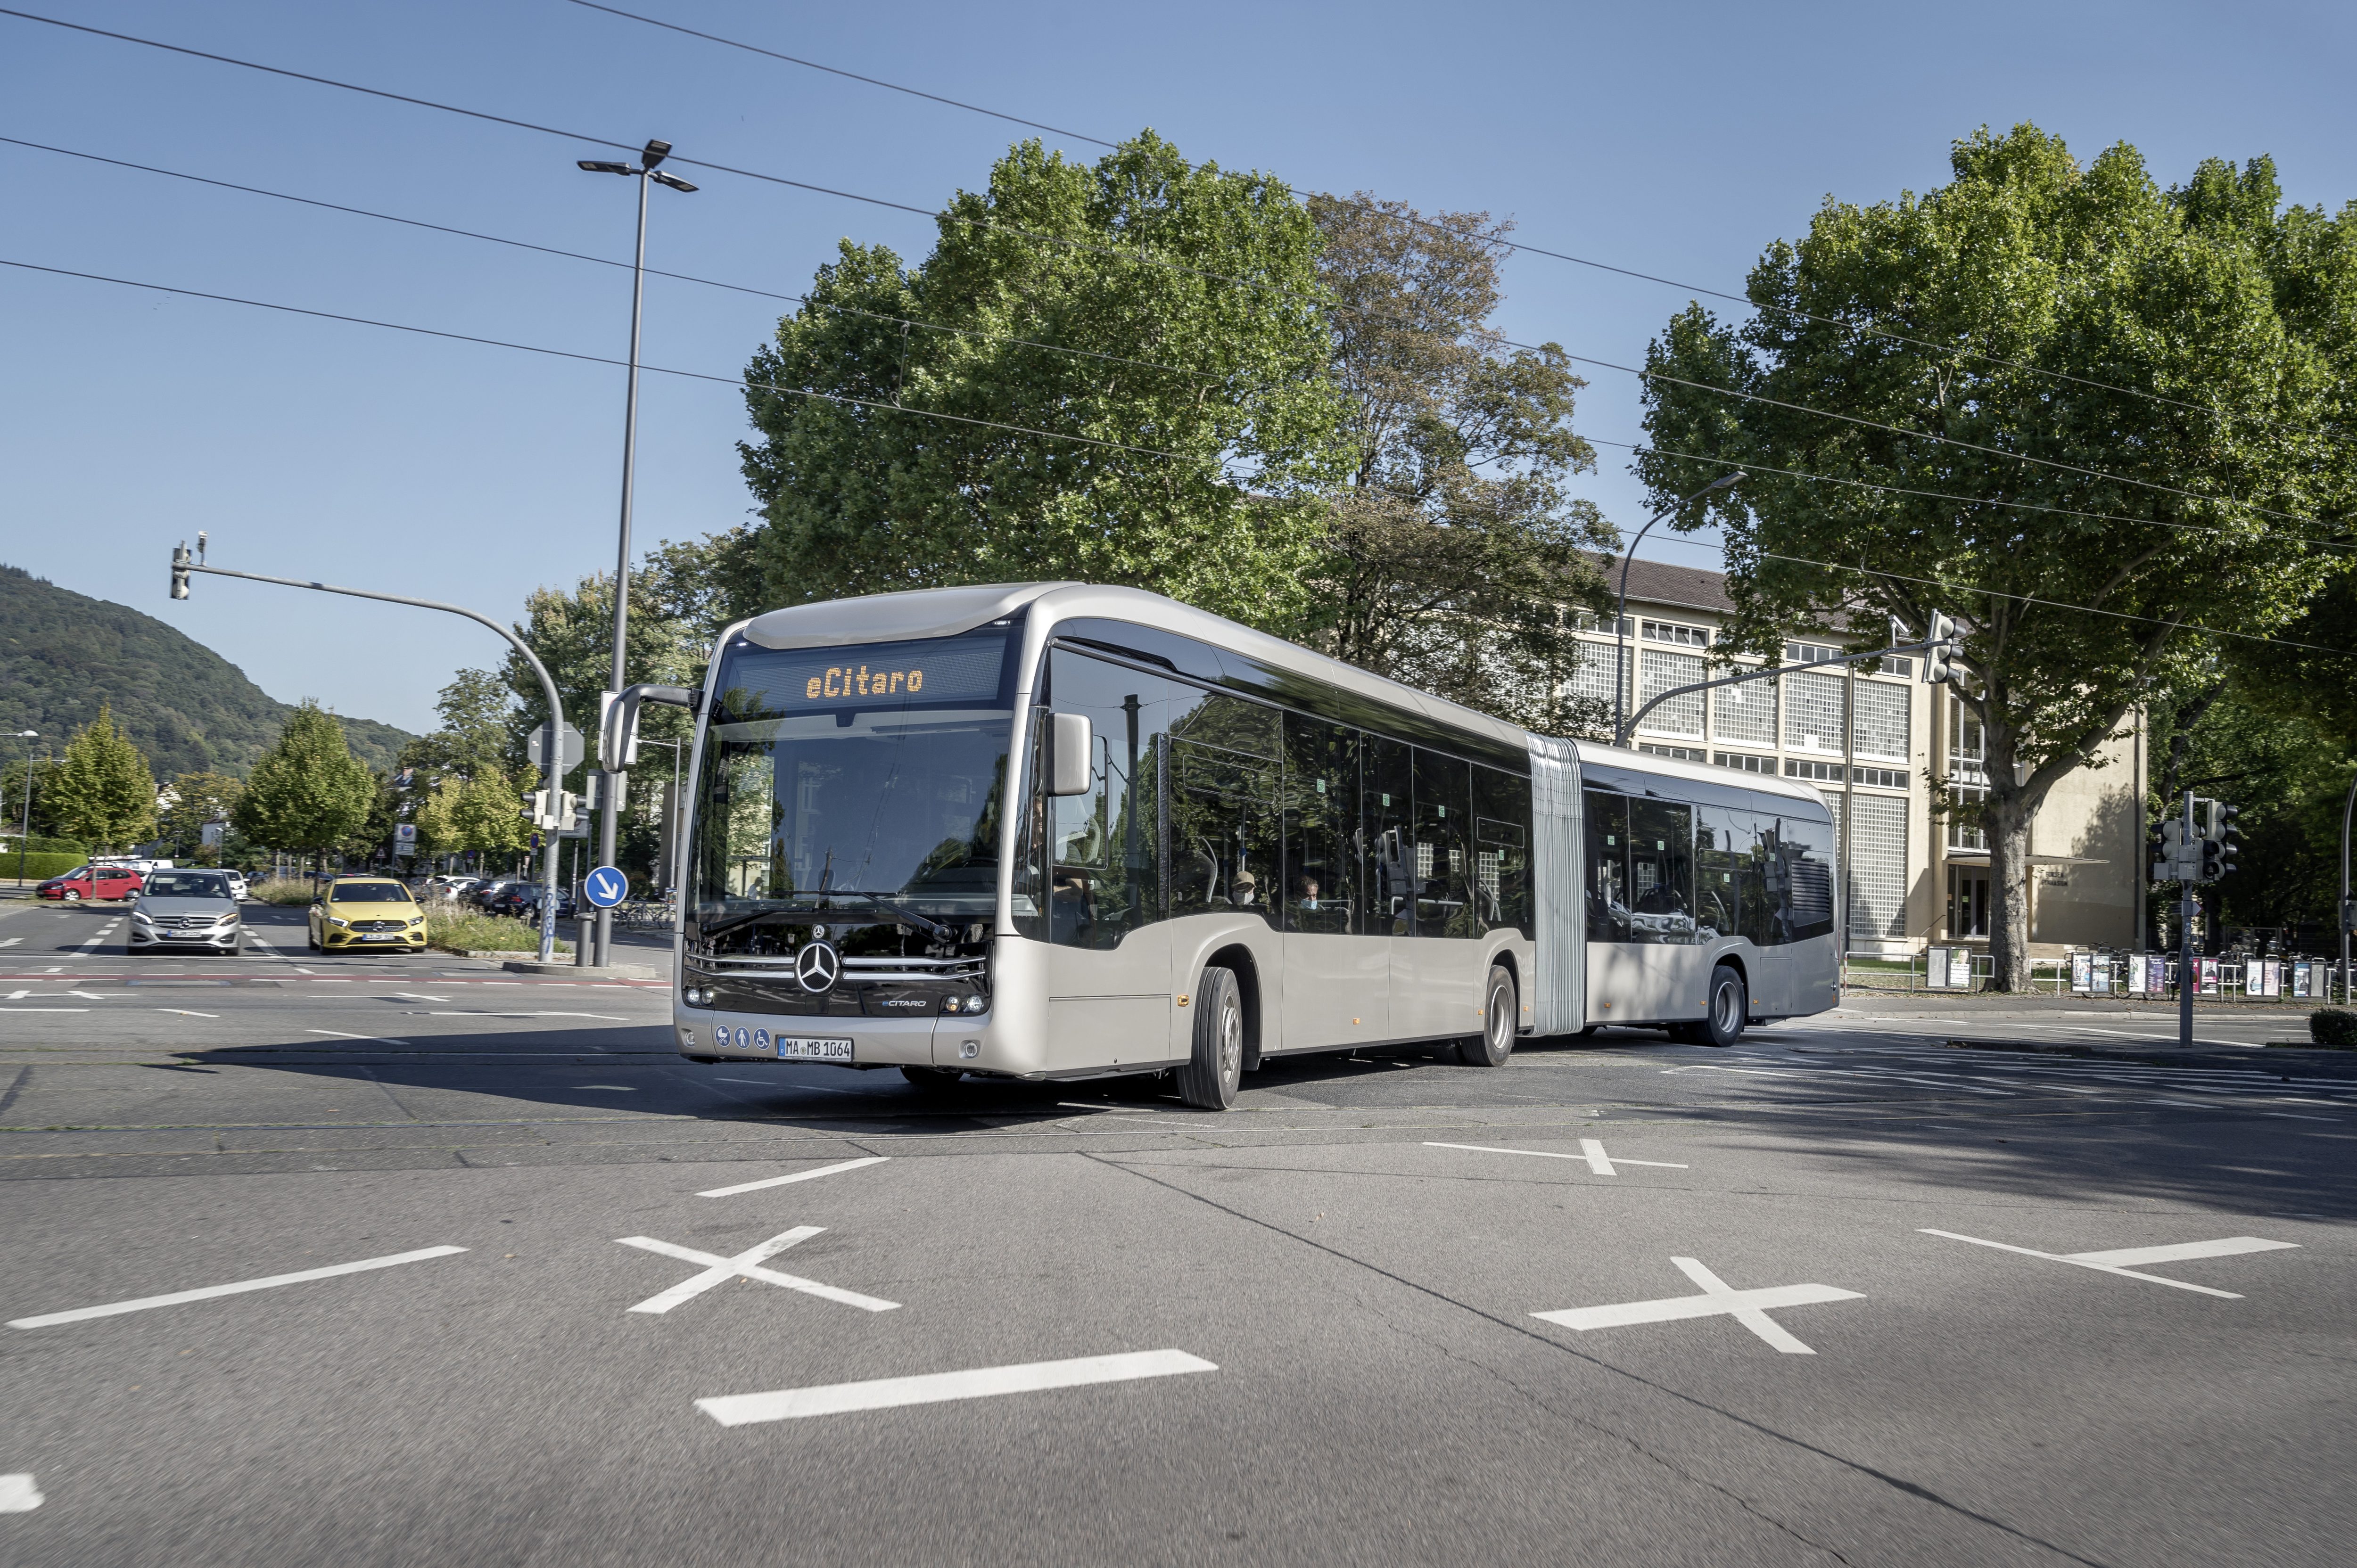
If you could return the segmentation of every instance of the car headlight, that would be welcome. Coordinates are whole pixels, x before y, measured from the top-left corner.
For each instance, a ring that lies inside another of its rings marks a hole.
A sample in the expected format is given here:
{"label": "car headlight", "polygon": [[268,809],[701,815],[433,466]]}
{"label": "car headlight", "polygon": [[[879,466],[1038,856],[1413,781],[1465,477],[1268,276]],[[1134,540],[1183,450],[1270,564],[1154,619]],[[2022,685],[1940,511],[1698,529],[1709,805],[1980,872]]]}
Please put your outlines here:
{"label": "car headlight", "polygon": [[327,918],[327,924],[341,928],[349,926],[349,922],[341,918],[330,916]]}
{"label": "car headlight", "polygon": [[152,926],[154,922],[151,917],[144,911],[135,910],[131,918],[134,924],[139,926]]}
{"label": "car headlight", "polygon": [[425,918],[421,915],[412,918],[408,922],[411,927],[419,926],[425,924]]}

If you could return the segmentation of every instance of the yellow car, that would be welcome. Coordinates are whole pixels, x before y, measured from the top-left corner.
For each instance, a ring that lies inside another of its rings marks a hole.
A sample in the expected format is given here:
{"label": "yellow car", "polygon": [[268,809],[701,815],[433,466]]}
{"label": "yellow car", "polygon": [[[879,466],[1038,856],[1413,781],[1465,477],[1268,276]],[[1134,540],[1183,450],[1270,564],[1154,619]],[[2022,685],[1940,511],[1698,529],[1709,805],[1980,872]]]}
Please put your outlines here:
{"label": "yellow car", "polygon": [[312,952],[361,950],[423,951],[426,944],[425,916],[404,884],[390,878],[350,876],[336,878],[309,907],[307,920],[308,945]]}

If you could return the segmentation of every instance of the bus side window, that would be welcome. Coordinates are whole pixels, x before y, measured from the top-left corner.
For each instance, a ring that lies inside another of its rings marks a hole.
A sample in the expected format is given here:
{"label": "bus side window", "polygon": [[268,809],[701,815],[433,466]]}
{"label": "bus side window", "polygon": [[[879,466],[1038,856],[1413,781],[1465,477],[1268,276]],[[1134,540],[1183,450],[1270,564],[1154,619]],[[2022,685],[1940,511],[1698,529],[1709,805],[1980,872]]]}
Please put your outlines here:
{"label": "bus side window", "polygon": [[1531,935],[1528,828],[1533,816],[1530,779],[1477,765],[1473,770],[1475,828],[1475,889],[1483,930],[1514,927],[1527,938]]}
{"label": "bus side window", "polygon": [[1629,799],[1617,793],[1590,789],[1584,791],[1587,849],[1585,866],[1587,940],[1594,943],[1633,941],[1628,901],[1627,858]]}
{"label": "bus side window", "polygon": [[1746,919],[1746,910],[1758,908],[1760,872],[1754,858],[1755,835],[1750,812],[1724,807],[1696,807],[1695,915],[1704,941],[1721,937],[1749,936],[1757,945],[1766,945]]}
{"label": "bus side window", "polygon": [[1637,941],[1659,944],[1689,945],[1697,940],[1694,876],[1694,807],[1655,800],[1631,800],[1630,807],[1630,855],[1632,925]]}
{"label": "bus side window", "polygon": [[1171,703],[1170,683],[1159,676],[1060,648],[1051,650],[1049,692],[1052,712],[1084,714],[1092,725],[1092,787],[1086,794],[1046,799],[1050,940],[1063,945],[1103,949],[1116,947],[1128,932],[1162,918],[1160,757]]}
{"label": "bus side window", "polygon": [[1413,750],[1408,745],[1369,735],[1362,743],[1362,820],[1365,824],[1362,883],[1368,907],[1362,934],[1405,936],[1412,929],[1415,852],[1412,822]]}
{"label": "bus side window", "polygon": [[1471,892],[1470,764],[1455,757],[1418,748],[1415,756],[1415,935],[1426,938],[1478,936],[1484,928],[1474,906]]}
{"label": "bus side window", "polygon": [[1360,930],[1358,893],[1360,809],[1358,734],[1346,727],[1288,713],[1284,715],[1285,743],[1286,929],[1307,932],[1350,933]]}

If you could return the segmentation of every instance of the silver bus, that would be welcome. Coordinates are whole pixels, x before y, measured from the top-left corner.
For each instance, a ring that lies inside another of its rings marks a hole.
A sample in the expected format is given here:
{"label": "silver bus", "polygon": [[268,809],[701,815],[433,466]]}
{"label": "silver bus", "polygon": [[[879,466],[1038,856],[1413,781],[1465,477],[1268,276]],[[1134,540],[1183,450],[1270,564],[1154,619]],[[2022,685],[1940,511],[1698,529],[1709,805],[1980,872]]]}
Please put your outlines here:
{"label": "silver bus", "polygon": [[696,1062],[796,1061],[899,1071],[935,1088],[969,1075],[1037,1081],[1170,1071],[1189,1105],[1225,1109],[1244,1075],[1273,1056],[1442,1041],[1469,1065],[1502,1065],[1520,1036],[1590,1033],[1600,1025],[1663,1027],[1680,1039],[1726,1045],[1750,1023],[1824,1010],[1838,995],[1832,818],[1813,787],[1532,733],[1142,590],[1066,583],[946,588],[801,605],[733,625],[717,642],[699,703],[673,1003],[676,1049]]}

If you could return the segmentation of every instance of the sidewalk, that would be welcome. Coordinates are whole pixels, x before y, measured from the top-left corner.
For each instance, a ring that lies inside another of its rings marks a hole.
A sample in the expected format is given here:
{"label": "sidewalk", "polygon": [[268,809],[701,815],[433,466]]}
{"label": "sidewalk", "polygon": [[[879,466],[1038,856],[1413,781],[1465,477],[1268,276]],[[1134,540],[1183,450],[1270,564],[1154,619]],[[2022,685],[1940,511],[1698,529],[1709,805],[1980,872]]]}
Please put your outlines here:
{"label": "sidewalk", "polygon": [[[1849,986],[1843,993],[1840,1006],[1845,1011],[1876,1015],[1968,1014],[1975,1016],[2040,1018],[2061,1013],[2175,1020],[2179,1003],[2175,997],[2147,999],[2043,992],[2010,993],[1906,992]],[[2277,1023],[2304,1031],[2308,1014],[2319,1007],[2342,1004],[2305,998],[2241,1002],[2196,999],[2195,1018]]]}

